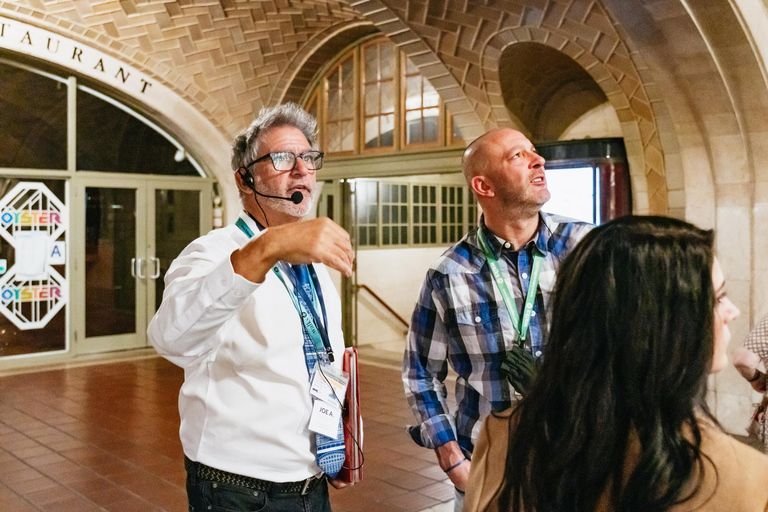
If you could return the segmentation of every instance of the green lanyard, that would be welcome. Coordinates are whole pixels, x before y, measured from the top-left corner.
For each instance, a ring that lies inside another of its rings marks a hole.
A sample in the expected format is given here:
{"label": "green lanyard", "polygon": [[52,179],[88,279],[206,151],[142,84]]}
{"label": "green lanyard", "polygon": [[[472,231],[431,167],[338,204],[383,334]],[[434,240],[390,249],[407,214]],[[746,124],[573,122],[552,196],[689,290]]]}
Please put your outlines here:
{"label": "green lanyard", "polygon": [[543,257],[534,251],[532,268],[527,296],[525,300],[522,319],[519,317],[514,299],[499,268],[498,260],[491,250],[482,228],[478,228],[477,233],[478,241],[491,269],[493,280],[502,296],[514,327],[517,331],[519,335],[520,347],[524,346],[526,337],[532,314],[537,290]]}

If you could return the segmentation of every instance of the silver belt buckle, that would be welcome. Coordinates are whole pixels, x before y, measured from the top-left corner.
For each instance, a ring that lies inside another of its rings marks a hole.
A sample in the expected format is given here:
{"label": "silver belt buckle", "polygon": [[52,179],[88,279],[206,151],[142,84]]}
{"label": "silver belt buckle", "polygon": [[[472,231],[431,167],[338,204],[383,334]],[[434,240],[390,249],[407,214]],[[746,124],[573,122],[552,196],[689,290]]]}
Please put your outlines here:
{"label": "silver belt buckle", "polygon": [[312,482],[317,478],[319,478],[317,476],[313,476],[306,479],[302,488],[301,493],[302,496],[306,495],[309,491],[309,488]]}

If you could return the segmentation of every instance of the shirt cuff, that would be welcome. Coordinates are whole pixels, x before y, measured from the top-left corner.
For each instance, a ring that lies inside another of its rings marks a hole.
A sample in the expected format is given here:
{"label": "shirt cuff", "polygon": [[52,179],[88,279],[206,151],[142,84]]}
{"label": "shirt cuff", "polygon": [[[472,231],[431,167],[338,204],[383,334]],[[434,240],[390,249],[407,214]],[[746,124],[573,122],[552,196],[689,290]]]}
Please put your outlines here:
{"label": "shirt cuff", "polygon": [[213,301],[219,301],[229,306],[237,306],[264,283],[254,283],[235,273],[230,257],[226,257],[206,278],[209,292]]}
{"label": "shirt cuff", "polygon": [[448,415],[443,414],[430,418],[419,425],[407,427],[408,432],[412,439],[420,446],[427,448],[434,449],[449,442],[457,440],[453,423]]}

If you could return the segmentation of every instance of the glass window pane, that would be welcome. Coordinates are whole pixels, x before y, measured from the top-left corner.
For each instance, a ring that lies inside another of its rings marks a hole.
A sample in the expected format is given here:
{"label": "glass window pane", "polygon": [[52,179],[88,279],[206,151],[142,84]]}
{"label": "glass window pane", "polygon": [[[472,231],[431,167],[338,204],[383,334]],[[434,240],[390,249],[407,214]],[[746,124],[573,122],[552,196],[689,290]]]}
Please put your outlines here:
{"label": "glass window pane", "polygon": [[85,258],[86,280],[85,308],[87,337],[132,333],[136,332],[136,278],[131,275],[132,258],[136,257],[136,189],[100,188],[87,187],[86,192],[86,225]]}
{"label": "glass window pane", "polygon": [[367,229],[366,227],[363,227],[359,228],[359,236],[358,245],[360,246],[364,246],[368,245],[367,233]]}
{"label": "glass window pane", "polygon": [[434,244],[437,243],[437,230],[436,226],[430,226],[430,243]]}
{"label": "glass window pane", "polygon": [[387,225],[382,228],[382,245],[390,245],[390,229]]}
{"label": "glass window pane", "polygon": [[405,244],[407,244],[407,227],[403,225],[400,229],[400,243]]}
{"label": "glass window pane", "polygon": [[327,114],[329,121],[334,121],[340,118],[339,87],[339,69],[338,67],[328,75],[328,103]]}
{"label": "glass window pane", "polygon": [[424,129],[423,138],[423,142],[436,142],[438,139],[438,117],[425,117],[423,124]]}
{"label": "glass window pane", "polygon": [[381,129],[380,127],[381,134],[380,139],[380,143],[382,147],[392,147],[394,144],[394,134],[395,118],[394,114],[388,114],[390,115],[381,116]]}
{"label": "glass window pane", "polygon": [[374,224],[378,222],[378,208],[377,204],[374,203],[374,204],[368,206],[369,212],[369,223],[373,223]]}
{"label": "glass window pane", "polygon": [[422,102],[424,107],[437,107],[439,103],[439,95],[426,78],[423,78],[422,84],[423,88],[423,98]]}
{"label": "glass window pane", "polygon": [[413,230],[413,243],[417,244],[420,243],[420,234],[419,229],[418,227],[414,227]]}
{"label": "glass window pane", "polygon": [[379,131],[378,117],[374,117],[365,119],[365,148],[375,148],[380,146],[379,139]]}
{"label": "glass window pane", "polygon": [[365,116],[371,116],[380,113],[379,102],[378,88],[376,84],[370,84],[365,86],[364,93],[365,112]]}
{"label": "glass window pane", "polygon": [[401,216],[402,222],[407,222],[407,207],[405,206],[401,206],[400,208],[401,212]]}
{"label": "glass window pane", "polygon": [[395,109],[395,98],[394,81],[385,81],[380,83],[381,99],[380,105],[382,113],[393,113]]}
{"label": "glass window pane", "polygon": [[328,152],[336,152],[341,151],[341,136],[338,124],[334,123],[330,123],[327,125],[328,137],[327,135],[328,143]]}
{"label": "glass window pane", "polygon": [[354,78],[353,71],[353,59],[349,58],[342,65],[342,80],[341,87],[342,107],[342,111],[341,113],[344,118],[349,118],[353,117],[354,111],[354,87],[353,82]]}
{"label": "glass window pane", "polygon": [[381,79],[393,78],[394,62],[394,45],[390,42],[385,42],[380,45],[381,59],[380,65],[381,67]]}
{"label": "glass window pane", "polygon": [[369,227],[368,230],[369,228],[368,236],[370,245],[378,245],[378,238],[376,234],[376,227]]}
{"label": "glass window pane", "polygon": [[364,82],[373,82],[378,80],[378,70],[379,66],[378,59],[378,45],[372,45],[364,48],[364,56],[363,56],[365,71]]}
{"label": "glass window pane", "polygon": [[419,73],[418,69],[409,58],[405,58],[406,64],[406,74],[417,74]]}
{"label": "glass window pane", "polygon": [[341,147],[342,151],[352,151],[354,148],[354,121],[349,121],[342,123],[342,138]]}
{"label": "glass window pane", "polygon": [[155,229],[157,245],[156,252],[160,273],[156,280],[155,309],[161,305],[164,289],[164,277],[171,263],[187,245],[200,235],[199,227],[200,223],[200,192],[195,190],[182,190],[163,189],[155,191]]}
{"label": "glass window pane", "polygon": [[65,170],[67,166],[66,142],[67,138],[67,85],[32,72],[0,63],[0,167],[46,169],[58,169]]}
{"label": "glass window pane", "polygon": [[421,89],[422,81],[422,77],[420,75],[406,78],[406,110],[418,109],[422,107],[422,93]]}
{"label": "glass window pane", "polygon": [[80,89],[77,95],[77,169],[83,171],[94,171],[145,174],[200,176],[196,170],[185,157],[177,162],[177,147],[142,121],[113,105]]}

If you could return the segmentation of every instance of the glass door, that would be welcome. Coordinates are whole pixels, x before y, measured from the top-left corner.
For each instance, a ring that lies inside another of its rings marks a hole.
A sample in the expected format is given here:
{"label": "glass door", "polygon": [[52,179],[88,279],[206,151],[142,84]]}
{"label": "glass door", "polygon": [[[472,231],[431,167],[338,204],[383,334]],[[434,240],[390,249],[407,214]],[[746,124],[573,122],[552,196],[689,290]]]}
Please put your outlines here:
{"label": "glass door", "polygon": [[159,180],[148,183],[148,194],[150,198],[148,210],[147,280],[148,292],[147,314],[149,321],[160,306],[165,288],[164,277],[171,263],[190,242],[212,229],[212,188],[210,184],[185,183],[168,180]]}
{"label": "glass door", "polygon": [[105,179],[100,177],[81,180],[75,200],[84,210],[85,227],[82,246],[77,248],[82,267],[78,266],[79,280],[84,283],[80,298],[79,326],[75,338],[77,354],[147,347],[146,328],[160,303],[164,289],[163,278],[170,264],[186,245],[210,228],[211,183],[188,184],[170,179]]}

